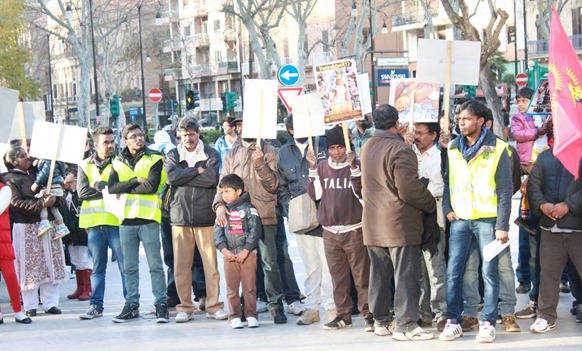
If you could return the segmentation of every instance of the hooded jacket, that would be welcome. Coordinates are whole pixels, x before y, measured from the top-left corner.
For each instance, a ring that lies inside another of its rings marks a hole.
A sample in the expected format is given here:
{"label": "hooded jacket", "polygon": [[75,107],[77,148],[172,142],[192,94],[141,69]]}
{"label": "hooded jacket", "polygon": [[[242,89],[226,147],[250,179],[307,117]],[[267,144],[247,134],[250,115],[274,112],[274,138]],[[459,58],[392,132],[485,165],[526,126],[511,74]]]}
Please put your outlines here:
{"label": "hooded jacket", "polygon": [[232,203],[226,205],[231,214],[235,209],[237,211],[243,228],[231,228],[239,234],[229,233],[228,231],[232,223],[230,214],[227,218],[227,225],[224,229],[217,224],[214,227],[214,239],[217,250],[220,251],[225,247],[235,255],[246,249],[250,252],[254,252],[261,238],[262,229],[261,222],[256,209],[250,202],[250,198],[248,193],[244,192],[238,200]]}

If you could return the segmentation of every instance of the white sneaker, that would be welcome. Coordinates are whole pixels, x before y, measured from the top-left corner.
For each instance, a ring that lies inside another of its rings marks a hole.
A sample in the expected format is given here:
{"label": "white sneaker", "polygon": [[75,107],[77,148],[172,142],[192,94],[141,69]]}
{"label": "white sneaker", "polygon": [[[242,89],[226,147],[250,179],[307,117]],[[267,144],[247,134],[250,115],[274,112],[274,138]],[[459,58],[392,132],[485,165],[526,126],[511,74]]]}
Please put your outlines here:
{"label": "white sneaker", "polygon": [[247,324],[248,328],[258,328],[259,326],[258,320],[256,318],[252,317],[247,317]]}
{"label": "white sneaker", "polygon": [[287,310],[288,314],[292,314],[297,316],[301,315],[304,311],[306,309],[302,305],[300,301],[296,301],[288,305],[288,309]]}
{"label": "white sneaker", "polygon": [[227,313],[222,309],[220,309],[213,313],[206,313],[206,317],[209,318],[219,320],[226,320],[228,317],[228,313]]}
{"label": "white sneaker", "polygon": [[390,330],[388,325],[382,325],[377,322],[375,322],[374,325],[374,334],[378,336],[387,336],[391,334],[393,333]]}
{"label": "white sneaker", "polygon": [[267,312],[268,310],[268,304],[265,302],[261,300],[257,300],[256,303],[256,312],[259,313]]}
{"label": "white sneaker", "polygon": [[452,341],[458,338],[463,336],[463,333],[461,325],[454,323],[449,319],[448,319],[443,331],[439,336],[439,340],[446,341]]}
{"label": "white sneaker", "polygon": [[476,341],[480,343],[490,343],[494,341],[496,336],[495,333],[495,327],[488,322],[489,321],[485,321],[480,323],[479,331],[476,337]]}
{"label": "white sneaker", "polygon": [[534,323],[530,326],[530,331],[534,333],[544,333],[555,329],[556,327],[555,323],[551,323],[551,324],[546,320],[542,318],[537,318]]}
{"label": "white sneaker", "polygon": [[394,332],[392,336],[393,340],[404,341],[418,341],[429,340],[434,339],[434,333],[425,330],[419,326],[411,331],[403,332],[405,333],[398,332]]}
{"label": "white sneaker", "polygon": [[194,314],[192,313],[188,314],[187,312],[181,311],[176,315],[175,320],[176,323],[185,323],[189,321],[194,319]]}
{"label": "white sneaker", "polygon": [[234,318],[229,322],[232,329],[240,329],[244,328],[244,326],[240,318]]}

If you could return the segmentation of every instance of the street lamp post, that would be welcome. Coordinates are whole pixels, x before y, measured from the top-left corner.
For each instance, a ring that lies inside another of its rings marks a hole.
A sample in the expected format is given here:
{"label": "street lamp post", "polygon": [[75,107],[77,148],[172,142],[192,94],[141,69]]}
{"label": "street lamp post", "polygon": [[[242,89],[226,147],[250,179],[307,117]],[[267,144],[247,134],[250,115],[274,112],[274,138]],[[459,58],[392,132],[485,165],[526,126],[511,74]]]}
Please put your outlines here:
{"label": "street lamp post", "polygon": [[92,53],[93,57],[94,82],[95,91],[96,113],[96,119],[99,115],[100,117],[99,101],[98,78],[96,64],[97,66],[96,57],[95,45],[94,30],[93,17],[92,0],[89,0],[89,10],[91,26]]}
{"label": "street lamp post", "polygon": [[49,85],[48,94],[49,92],[48,105],[50,106],[51,116],[51,122],[55,123],[54,122],[54,109],[53,102],[52,81],[52,66],[51,62],[50,43],[50,34],[47,34],[48,56],[48,79]]}
{"label": "street lamp post", "polygon": [[369,0],[369,14],[370,36],[370,42],[371,74],[372,89],[371,102],[372,108],[374,108],[376,104],[376,93],[377,95],[376,88],[375,78],[374,65],[374,40],[373,21],[372,0]]}
{"label": "street lamp post", "polygon": [[144,126],[146,125],[146,114],[145,91],[144,68],[143,58],[142,43],[142,34],[141,13],[141,9],[143,2],[138,5],[138,20],[139,42],[139,53],[140,57],[141,79],[142,101],[143,108]]}

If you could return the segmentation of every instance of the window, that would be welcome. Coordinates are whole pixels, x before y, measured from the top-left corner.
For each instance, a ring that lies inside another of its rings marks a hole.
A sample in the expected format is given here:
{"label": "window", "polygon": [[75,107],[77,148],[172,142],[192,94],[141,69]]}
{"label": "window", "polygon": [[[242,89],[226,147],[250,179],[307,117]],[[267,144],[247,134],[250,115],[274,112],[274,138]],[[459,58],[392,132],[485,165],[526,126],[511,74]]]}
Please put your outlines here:
{"label": "window", "polygon": [[513,25],[507,27],[507,42],[510,43],[515,43],[516,29],[515,25]]}
{"label": "window", "polygon": [[326,29],[325,31],[322,31],[322,35],[323,49],[324,52],[329,52],[329,33]]}
{"label": "window", "polygon": [[190,37],[191,35],[191,27],[192,26],[188,25],[184,27],[184,37]]}
{"label": "window", "polygon": [[217,64],[222,62],[222,52],[220,51],[215,51],[214,54],[215,63]]}
{"label": "window", "polygon": [[214,25],[214,31],[219,31],[221,29],[221,25],[220,20],[214,20],[213,27]]}

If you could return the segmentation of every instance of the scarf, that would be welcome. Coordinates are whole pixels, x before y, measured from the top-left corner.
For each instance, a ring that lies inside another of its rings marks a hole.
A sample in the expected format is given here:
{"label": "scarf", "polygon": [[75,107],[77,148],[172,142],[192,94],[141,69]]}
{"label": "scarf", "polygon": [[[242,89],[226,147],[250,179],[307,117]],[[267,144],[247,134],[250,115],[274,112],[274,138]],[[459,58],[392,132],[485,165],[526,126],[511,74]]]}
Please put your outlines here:
{"label": "scarf", "polygon": [[478,151],[481,147],[486,136],[489,131],[484,125],[481,130],[481,134],[475,144],[469,147],[467,145],[467,140],[466,136],[460,136],[461,139],[459,145],[460,150],[464,159],[467,161],[471,160],[476,155]]}

